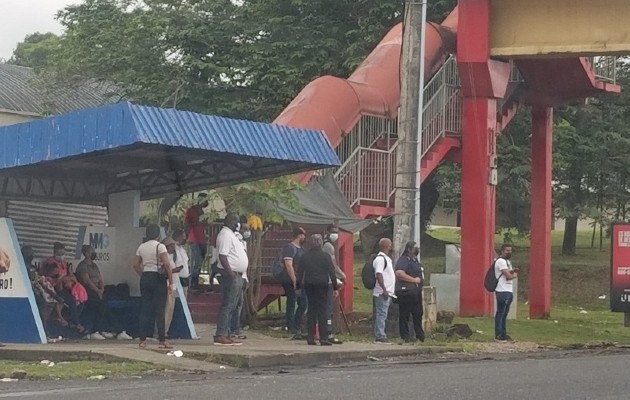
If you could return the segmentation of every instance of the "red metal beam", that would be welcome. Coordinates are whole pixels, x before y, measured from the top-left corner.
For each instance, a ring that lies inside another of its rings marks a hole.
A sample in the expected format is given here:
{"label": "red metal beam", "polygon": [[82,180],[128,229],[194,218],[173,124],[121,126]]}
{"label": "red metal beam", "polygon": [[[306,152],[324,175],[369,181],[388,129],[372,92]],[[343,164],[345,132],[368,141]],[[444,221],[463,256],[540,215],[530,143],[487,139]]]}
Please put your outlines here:
{"label": "red metal beam", "polygon": [[531,234],[529,280],[529,310],[530,318],[546,318],[550,316],[551,300],[551,234],[552,212],[552,153],[553,109],[541,106],[534,106],[532,112],[532,146],[531,151],[532,159],[531,196]]}

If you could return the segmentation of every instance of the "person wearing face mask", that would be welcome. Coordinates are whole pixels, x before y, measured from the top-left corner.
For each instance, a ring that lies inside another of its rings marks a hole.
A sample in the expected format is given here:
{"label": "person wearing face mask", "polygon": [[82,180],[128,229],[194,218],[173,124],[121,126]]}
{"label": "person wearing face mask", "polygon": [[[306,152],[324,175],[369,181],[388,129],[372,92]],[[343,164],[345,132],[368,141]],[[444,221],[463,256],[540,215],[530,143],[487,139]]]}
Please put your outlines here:
{"label": "person wearing face mask", "polygon": [[243,274],[246,273],[248,265],[248,257],[243,245],[235,233],[240,224],[237,216],[233,214],[228,214],[224,221],[224,225],[217,237],[216,244],[218,256],[218,268],[220,272],[220,277],[219,282],[223,297],[219,312],[214,340],[215,345],[233,346],[243,344],[237,340],[234,340],[229,337],[232,314],[236,309],[238,305],[238,301],[242,293],[243,281]]}
{"label": "person wearing face mask", "polygon": [[294,339],[302,339],[301,329],[303,317],[308,307],[308,301],[305,293],[299,291],[298,272],[300,260],[304,253],[304,251],[302,247],[306,239],[306,231],[301,227],[295,227],[293,231],[293,239],[282,250],[280,256],[281,264],[283,268],[282,272],[277,279],[279,279],[283,287],[286,298],[285,312],[286,322],[286,326],[289,332],[294,334]]}
{"label": "person wearing face mask", "polygon": [[66,260],[66,246],[59,242],[53,243],[53,255],[41,265],[43,266],[53,264],[57,266],[57,272],[54,277],[50,276],[54,281],[54,285],[58,295],[63,299],[67,307],[67,319],[72,327],[76,327],[80,331],[84,331],[79,320],[82,310],[83,304],[87,299],[87,294],[84,286],[79,283],[71,270],[71,266]]}
{"label": "person wearing face mask", "polygon": [[[338,240],[339,233],[339,229],[337,225],[331,223],[327,228],[322,249],[325,253],[329,254],[333,262],[335,273],[337,286],[340,288],[346,280],[346,276],[339,266],[337,261],[335,244]],[[334,307],[338,299],[334,298],[333,282],[329,281],[327,297],[327,330],[329,342],[335,344],[342,344],[342,341],[333,336]]]}
{"label": "person wearing face mask", "polygon": [[[241,331],[241,318],[242,310],[245,298],[245,293],[249,282],[246,271],[242,276],[243,282],[243,286],[236,308],[232,314],[230,325],[230,333],[229,337],[233,340],[243,340],[247,338]],[[235,234],[243,246],[246,253],[248,241],[251,237],[251,230],[248,223],[246,222],[246,218],[241,218],[241,221]]]}
{"label": "person wearing face mask", "polygon": [[124,331],[117,329],[118,324],[108,312],[104,295],[104,282],[99,268],[95,262],[97,254],[94,248],[90,245],[82,245],[82,252],[84,259],[78,264],[75,275],[80,283],[86,288],[87,294],[87,300],[82,315],[82,317],[86,324],[87,332],[85,338],[93,340],[101,340],[115,337],[120,340],[131,340],[132,338]]}
{"label": "person wearing face mask", "polygon": [[512,245],[504,243],[501,247],[500,256],[495,261],[494,266],[495,272],[498,282],[495,292],[497,306],[495,318],[495,340],[503,342],[512,340],[507,334],[507,329],[506,324],[510,306],[513,300],[513,279],[516,279],[518,275],[518,269],[514,269],[510,261],[512,253]]}
{"label": "person wearing face mask", "polygon": [[426,339],[422,326],[423,307],[422,300],[422,286],[424,278],[424,268],[418,259],[419,249],[415,242],[409,241],[406,245],[401,257],[397,261],[395,270],[396,280],[396,287],[395,292],[399,307],[399,329],[400,337],[407,342],[411,341],[409,329],[409,318],[411,317],[413,323],[415,338],[422,342]]}

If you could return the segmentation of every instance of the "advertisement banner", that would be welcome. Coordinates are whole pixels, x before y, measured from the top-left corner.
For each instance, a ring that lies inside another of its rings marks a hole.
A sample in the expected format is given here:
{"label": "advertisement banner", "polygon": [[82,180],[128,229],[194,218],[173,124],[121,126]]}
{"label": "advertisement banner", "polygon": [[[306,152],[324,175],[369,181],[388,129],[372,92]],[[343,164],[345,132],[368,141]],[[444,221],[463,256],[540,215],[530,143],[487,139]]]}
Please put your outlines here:
{"label": "advertisement banner", "polygon": [[30,279],[26,266],[22,257],[19,244],[14,229],[12,221],[6,218],[0,218],[0,342],[19,343],[46,343],[46,337],[40,315],[36,304]]}
{"label": "advertisement banner", "polygon": [[611,249],[611,290],[610,294],[611,310],[614,312],[619,312],[630,313],[630,223],[619,223],[612,226]]}

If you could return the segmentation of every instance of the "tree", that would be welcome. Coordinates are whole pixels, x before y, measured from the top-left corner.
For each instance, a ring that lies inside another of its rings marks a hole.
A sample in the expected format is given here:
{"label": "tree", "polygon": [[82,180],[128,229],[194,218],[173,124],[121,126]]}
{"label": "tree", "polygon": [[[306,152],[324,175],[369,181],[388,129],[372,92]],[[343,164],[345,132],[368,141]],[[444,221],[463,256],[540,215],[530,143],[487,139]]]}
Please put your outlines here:
{"label": "tree", "polygon": [[56,35],[52,33],[41,33],[37,32],[26,36],[23,42],[19,43],[14,51],[13,55],[8,63],[16,65],[30,67],[38,69],[48,65],[51,55],[58,49],[60,38]]}

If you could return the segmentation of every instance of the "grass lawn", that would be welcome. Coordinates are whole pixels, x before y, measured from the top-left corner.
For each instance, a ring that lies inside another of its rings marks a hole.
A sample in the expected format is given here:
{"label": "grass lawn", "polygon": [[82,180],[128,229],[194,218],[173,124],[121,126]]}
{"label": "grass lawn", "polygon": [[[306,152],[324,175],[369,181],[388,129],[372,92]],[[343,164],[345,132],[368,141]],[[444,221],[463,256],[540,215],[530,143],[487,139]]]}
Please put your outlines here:
{"label": "grass lawn", "polygon": [[51,367],[40,362],[0,360],[0,376],[5,377],[9,377],[15,370],[21,370],[26,372],[28,378],[35,379],[65,379],[88,378],[93,376],[102,375],[107,377],[116,376],[127,376],[144,373],[155,372],[157,367],[151,364],[140,362],[116,362],[94,361],[77,361],[59,362]]}

